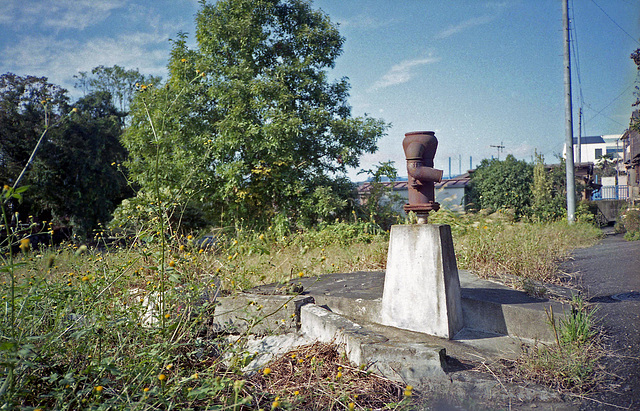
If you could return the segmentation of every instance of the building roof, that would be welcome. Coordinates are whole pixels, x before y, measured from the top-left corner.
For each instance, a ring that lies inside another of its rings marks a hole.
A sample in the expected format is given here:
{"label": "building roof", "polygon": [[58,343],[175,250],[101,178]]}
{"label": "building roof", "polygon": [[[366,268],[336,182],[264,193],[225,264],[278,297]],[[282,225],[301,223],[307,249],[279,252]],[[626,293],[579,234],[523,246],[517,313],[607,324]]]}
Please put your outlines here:
{"label": "building roof", "polygon": [[[470,180],[469,172],[464,174],[450,179],[444,179],[439,183],[435,184],[435,189],[446,188],[465,188],[469,184]],[[388,187],[392,187],[393,191],[397,191],[408,190],[408,181],[397,181],[395,182],[383,182],[383,184]],[[364,194],[370,191],[371,187],[371,182],[365,182],[358,186],[358,193]]]}
{"label": "building roof", "polygon": [[[602,136],[585,136],[581,137],[581,145],[584,144],[601,144],[605,143],[605,141]],[[577,137],[573,137],[573,145],[577,145],[578,141]]]}

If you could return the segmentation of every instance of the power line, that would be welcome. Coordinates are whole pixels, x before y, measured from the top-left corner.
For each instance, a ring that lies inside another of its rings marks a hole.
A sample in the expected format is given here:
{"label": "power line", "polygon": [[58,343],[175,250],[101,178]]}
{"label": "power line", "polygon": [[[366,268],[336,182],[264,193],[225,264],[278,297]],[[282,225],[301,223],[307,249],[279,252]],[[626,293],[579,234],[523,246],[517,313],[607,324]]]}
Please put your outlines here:
{"label": "power line", "polygon": [[595,2],[595,0],[590,0],[613,22],[622,32],[623,32],[630,38],[635,42],[640,45],[640,43],[637,39],[632,36],[617,23],[613,18],[608,15],[602,7]]}
{"label": "power line", "polygon": [[[610,106],[617,100],[621,97],[632,87],[633,87],[633,84],[629,86],[622,92],[617,96],[601,109],[594,114],[588,121],[592,120],[599,115],[601,115],[618,124],[624,127],[624,125],[613,119],[601,113]],[[588,104],[586,104],[586,106],[595,112],[596,110]]]}

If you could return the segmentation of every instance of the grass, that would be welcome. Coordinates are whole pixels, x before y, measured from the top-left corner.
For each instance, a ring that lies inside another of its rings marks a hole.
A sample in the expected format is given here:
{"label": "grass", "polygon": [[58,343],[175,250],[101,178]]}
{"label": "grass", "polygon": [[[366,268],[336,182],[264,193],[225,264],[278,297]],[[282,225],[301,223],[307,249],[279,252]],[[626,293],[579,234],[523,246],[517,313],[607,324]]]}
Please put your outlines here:
{"label": "grass", "polygon": [[556,325],[553,311],[548,312],[549,322],[555,331],[556,339],[555,344],[538,344],[530,348],[517,361],[502,361],[503,367],[498,371],[509,377],[512,381],[521,382],[528,381],[551,387],[559,391],[582,395],[587,395],[597,389],[603,380],[603,374],[600,362],[605,353],[599,334],[595,329],[594,317],[595,309],[589,306],[579,297],[574,297],[571,303],[573,311]]}
{"label": "grass", "polygon": [[[235,229],[216,236],[215,244],[203,250],[193,236],[166,238],[164,243],[142,236],[107,247],[87,247],[70,244],[54,249],[30,250],[27,246],[11,259],[3,256],[0,287],[3,302],[0,346],[2,382],[10,381],[2,394],[2,403],[10,408],[77,409],[131,408],[136,409],[269,409],[275,404],[281,409],[336,409],[407,408],[413,399],[403,394],[405,388],[355,368],[326,346],[303,347],[271,363],[271,375],[244,376],[241,369],[250,356],[240,339],[232,345],[212,334],[207,322],[216,312],[211,300],[212,290],[219,285],[226,294],[264,283],[283,282],[295,277],[362,270],[379,270],[385,266],[388,235],[369,223],[334,223],[310,231],[289,233]],[[436,217],[452,224],[460,268],[470,268],[488,276],[509,272],[524,278],[552,279],[553,265],[542,264],[545,257],[556,261],[567,255],[570,245],[587,244],[597,236],[580,225],[511,223],[490,217],[476,216],[463,217],[439,212]],[[561,357],[550,351],[539,351],[535,367],[548,368]],[[149,299],[164,302],[164,310],[149,311]],[[306,355],[325,359],[311,364]],[[304,359],[303,363],[291,362],[292,354]],[[18,246],[22,237],[17,232],[13,243]],[[237,360],[231,363],[222,360],[229,355]],[[587,231],[586,240],[575,240]],[[336,380],[338,366],[342,376]]]}
{"label": "grass", "polygon": [[600,230],[592,225],[578,222],[570,225],[563,221],[549,223],[529,222],[514,222],[499,213],[488,216],[477,215],[457,216],[447,211],[436,214],[433,223],[442,221],[452,226],[455,249],[459,268],[470,270],[482,278],[496,278],[512,285],[521,287],[532,281],[549,282],[558,282],[558,264],[569,257],[573,249],[592,246],[601,236]]}

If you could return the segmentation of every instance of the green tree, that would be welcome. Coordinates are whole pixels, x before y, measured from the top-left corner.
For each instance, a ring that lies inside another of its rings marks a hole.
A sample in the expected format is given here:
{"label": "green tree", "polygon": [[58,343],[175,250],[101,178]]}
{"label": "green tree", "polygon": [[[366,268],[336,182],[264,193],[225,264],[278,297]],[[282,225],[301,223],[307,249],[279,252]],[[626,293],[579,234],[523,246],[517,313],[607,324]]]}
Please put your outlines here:
{"label": "green tree", "polygon": [[54,219],[72,227],[75,234],[85,239],[99,223],[105,224],[110,221],[113,210],[126,197],[134,194],[127,184],[127,179],[117,166],[126,160],[126,151],[119,141],[122,132],[124,115],[113,106],[110,93],[105,92],[94,92],[78,100],[74,106],[79,112],[52,132],[42,147],[42,152],[37,157],[31,178],[34,182],[34,190],[37,199],[35,211],[42,213],[49,211]]}
{"label": "green tree", "polygon": [[132,177],[142,188],[142,192],[160,191],[155,185],[158,181],[169,197],[184,209],[195,207],[201,210],[208,221],[223,223],[239,218],[265,223],[278,214],[295,222],[315,213],[305,208],[321,186],[333,191],[347,166],[358,167],[360,154],[375,151],[377,142],[387,127],[383,121],[367,117],[353,117],[347,101],[349,85],[345,78],[330,83],[326,75],[341,52],[344,39],[323,12],[312,9],[308,2],[301,0],[221,0],[212,5],[203,1],[196,18],[196,48],[188,49],[185,35],[181,33],[174,42],[169,64],[170,76],[164,87],[143,87],[132,105],[132,123],[122,139],[131,156],[128,165]]}
{"label": "green tree", "polygon": [[110,67],[106,67],[102,65],[92,68],[91,73],[85,72],[79,72],[79,74],[74,76],[77,80],[75,87],[82,89],[85,95],[96,91],[109,92],[112,98],[113,105],[118,107],[121,112],[125,112],[129,110],[129,105],[134,96],[137,89],[136,84],[159,84],[161,81],[161,77],[146,75],[140,73],[138,69],[126,69],[117,65]]}
{"label": "green tree", "polygon": [[529,164],[522,160],[517,160],[513,155],[509,155],[502,161],[495,159],[484,159],[471,176],[471,186],[470,201],[481,208],[491,211],[497,211],[503,209],[509,209],[514,210],[516,218],[522,217],[526,213],[531,201],[531,188],[533,181],[533,165]]}
{"label": "green tree", "polygon": [[564,163],[559,167],[554,167],[548,171],[544,163],[544,156],[536,152],[536,161],[533,170],[533,182],[531,188],[532,197],[531,202],[531,216],[540,221],[553,221],[563,217],[566,212],[566,192],[564,168]]}
{"label": "green tree", "polygon": [[46,77],[20,76],[11,73],[7,73],[0,76],[0,183],[13,185],[29,158],[40,137],[47,127],[58,122],[61,117],[70,111],[67,90],[48,82]]}
{"label": "green tree", "polygon": [[43,132],[47,131],[31,165],[21,181],[20,186],[31,186],[22,204],[12,203],[12,211],[19,211],[24,219],[30,215],[72,226],[77,234],[84,237],[99,222],[106,223],[110,218],[110,214],[121,199],[134,193],[126,191],[126,179],[111,163],[117,164],[125,160],[126,152],[119,142],[123,124],[123,115],[111,103],[111,96],[105,92],[92,93],[76,102],[73,114],[65,89],[47,82],[47,78],[29,76],[23,77],[8,73],[0,76],[0,183],[13,185],[29,158]]}
{"label": "green tree", "polygon": [[[397,223],[400,215],[399,209],[403,201],[403,197],[393,191],[393,184],[397,178],[397,171],[393,161],[382,162],[375,166],[375,169],[365,170],[359,172],[370,175],[369,186],[369,192],[362,208],[367,218],[376,223],[386,230],[390,228],[393,223]],[[385,184],[385,179],[392,183],[390,184]]]}

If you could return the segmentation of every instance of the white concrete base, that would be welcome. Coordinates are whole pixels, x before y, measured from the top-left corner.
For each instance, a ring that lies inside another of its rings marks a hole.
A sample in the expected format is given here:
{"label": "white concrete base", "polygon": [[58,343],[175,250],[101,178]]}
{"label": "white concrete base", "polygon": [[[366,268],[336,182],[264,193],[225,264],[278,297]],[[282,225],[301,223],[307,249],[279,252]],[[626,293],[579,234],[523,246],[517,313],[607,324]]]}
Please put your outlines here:
{"label": "white concrete base", "polygon": [[419,224],[415,225],[393,225],[391,230],[386,273],[381,308],[381,324],[424,333],[450,339],[463,328],[463,321],[459,279],[450,226],[430,224]]}

